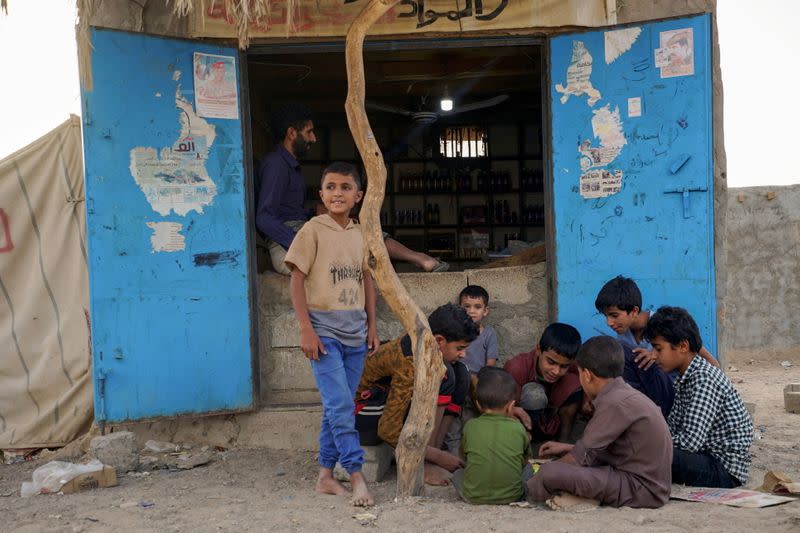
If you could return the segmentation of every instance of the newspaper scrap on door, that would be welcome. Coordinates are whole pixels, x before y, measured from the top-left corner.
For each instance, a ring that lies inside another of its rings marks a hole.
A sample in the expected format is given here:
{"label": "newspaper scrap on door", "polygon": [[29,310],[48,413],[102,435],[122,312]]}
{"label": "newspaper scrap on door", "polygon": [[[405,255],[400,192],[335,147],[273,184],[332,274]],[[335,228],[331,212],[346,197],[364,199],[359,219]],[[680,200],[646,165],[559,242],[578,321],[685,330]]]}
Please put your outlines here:
{"label": "newspaper scrap on door", "polygon": [[621,190],[622,180],[622,170],[611,171],[604,169],[597,169],[584,172],[580,177],[580,195],[586,199],[606,197],[617,193]]}
{"label": "newspaper scrap on door", "polygon": [[209,54],[195,52],[193,60],[195,99],[196,114],[203,117],[226,119],[239,119],[239,113],[235,57]]}
{"label": "newspaper scrap on door", "polygon": [[693,28],[685,28],[683,29],[660,32],[660,48],[655,49],[655,66],[660,69],[660,78],[667,78],[690,75],[694,75],[693,32]]}
{"label": "newspaper scrap on door", "polygon": [[185,237],[180,232],[183,228],[182,224],[173,222],[147,222],[146,224],[153,232],[150,238],[151,243],[152,253],[161,252],[175,252],[185,250]]}

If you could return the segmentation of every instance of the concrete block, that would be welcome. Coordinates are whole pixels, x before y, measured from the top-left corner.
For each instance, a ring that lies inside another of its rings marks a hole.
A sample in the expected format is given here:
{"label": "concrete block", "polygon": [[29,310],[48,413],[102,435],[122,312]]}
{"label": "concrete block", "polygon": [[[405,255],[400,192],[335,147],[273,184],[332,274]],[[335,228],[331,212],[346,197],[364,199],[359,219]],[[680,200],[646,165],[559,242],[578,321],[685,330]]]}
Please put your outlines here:
{"label": "concrete block", "polygon": [[152,422],[133,423],[112,426],[115,430],[122,429],[135,433],[141,443],[151,439],[201,446],[207,445],[229,447],[238,446],[288,450],[311,451],[318,451],[318,437],[322,416],[321,406],[299,407],[264,408],[254,412],[200,417],[183,417]]}
{"label": "concrete block", "polygon": [[316,389],[316,382],[310,367],[309,360],[305,357],[300,348],[273,348],[269,355],[271,362],[270,366],[272,370],[268,376],[262,375],[262,385],[275,389]]}
{"label": "concrete block", "polygon": [[[381,481],[389,471],[394,455],[394,449],[385,442],[377,446],[362,446],[364,453],[364,463],[362,467],[362,472],[365,478],[368,483],[373,483]],[[340,464],[337,463],[334,469],[334,477],[341,481],[349,481],[349,475]]]}
{"label": "concrete block", "polygon": [[[530,281],[537,278],[544,279],[545,273],[545,263],[516,267],[508,267],[466,271],[469,284],[479,285],[485,288],[490,296],[490,307],[494,300],[512,306],[529,304],[534,298],[541,299],[542,294],[533,294],[532,289],[538,288]],[[544,303],[546,307],[546,297]]]}
{"label": "concrete block", "polygon": [[90,447],[90,453],[104,464],[112,466],[119,472],[124,472],[135,470],[139,463],[139,452],[135,434],[128,431],[121,431],[102,436],[95,437],[91,440]]}
{"label": "concrete block", "polygon": [[291,301],[289,290],[289,277],[269,271],[259,275],[258,280],[258,304],[260,316],[269,317],[277,316],[286,312],[292,310]]}
{"label": "concrete block", "polygon": [[276,316],[271,317],[269,323],[269,336],[271,348],[298,347],[300,344],[300,334],[296,316],[293,309],[291,308]]}
{"label": "concrete block", "polygon": [[785,410],[790,413],[795,413],[800,414],[800,383],[793,383],[785,386],[784,391],[784,396]]}

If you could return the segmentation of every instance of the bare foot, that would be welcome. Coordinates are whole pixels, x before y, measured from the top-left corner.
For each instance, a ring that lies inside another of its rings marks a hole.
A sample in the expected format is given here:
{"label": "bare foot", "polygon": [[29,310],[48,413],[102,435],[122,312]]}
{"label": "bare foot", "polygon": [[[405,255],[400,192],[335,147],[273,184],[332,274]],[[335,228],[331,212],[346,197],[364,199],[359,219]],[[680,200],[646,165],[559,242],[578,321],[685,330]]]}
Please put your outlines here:
{"label": "bare foot", "polygon": [[419,266],[423,271],[428,272],[432,271],[438,264],[439,262],[438,260],[425,254],[421,254],[422,258],[419,262]]}
{"label": "bare foot", "polygon": [[350,480],[353,491],[353,495],[351,502],[354,506],[363,507],[368,507],[374,505],[374,500],[368,490],[366,482],[362,473],[360,472],[354,472],[350,474]]}
{"label": "bare foot", "polygon": [[567,493],[563,493],[552,497],[546,501],[547,506],[553,510],[578,513],[590,511],[597,509],[599,505],[599,501],[587,498],[578,497]]}
{"label": "bare foot", "polygon": [[424,480],[425,484],[436,486],[445,486],[449,485],[452,477],[451,473],[445,469],[439,466],[429,462],[425,462],[424,467]]}
{"label": "bare foot", "polygon": [[345,495],[349,493],[347,489],[338,481],[333,476],[332,469],[324,468],[320,468],[319,474],[315,489],[319,493],[337,495]]}

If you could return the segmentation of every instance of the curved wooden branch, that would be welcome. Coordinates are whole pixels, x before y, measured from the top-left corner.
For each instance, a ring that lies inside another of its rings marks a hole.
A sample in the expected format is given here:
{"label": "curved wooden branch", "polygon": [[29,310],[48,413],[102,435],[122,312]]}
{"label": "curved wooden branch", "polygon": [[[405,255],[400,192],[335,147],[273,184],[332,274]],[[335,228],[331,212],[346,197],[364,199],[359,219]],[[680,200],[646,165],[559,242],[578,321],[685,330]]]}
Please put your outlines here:
{"label": "curved wooden branch", "polygon": [[382,154],[371,128],[365,109],[365,80],[363,58],[363,43],[368,29],[399,0],[370,0],[348,30],[346,44],[346,63],[348,83],[348,93],[345,105],[349,126],[363,161],[369,184],[360,214],[360,219],[369,256],[370,268],[384,299],[411,337],[415,362],[415,375],[413,401],[396,449],[398,469],[397,495],[398,499],[421,494],[424,487],[422,474],[424,453],[432,431],[437,393],[444,371],[440,352],[428,325],[427,318],[406,291],[393,268],[384,243],[379,214],[384,199],[387,175]]}

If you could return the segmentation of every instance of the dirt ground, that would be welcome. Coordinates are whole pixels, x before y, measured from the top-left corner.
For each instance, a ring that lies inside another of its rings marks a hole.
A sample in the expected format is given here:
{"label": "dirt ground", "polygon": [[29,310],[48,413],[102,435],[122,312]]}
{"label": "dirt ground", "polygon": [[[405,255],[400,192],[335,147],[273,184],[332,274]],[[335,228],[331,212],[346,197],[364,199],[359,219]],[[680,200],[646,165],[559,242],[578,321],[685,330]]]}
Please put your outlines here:
{"label": "dirt ground", "polygon": [[[146,476],[140,474],[121,476],[119,486],[69,495],[40,495],[24,499],[18,496],[21,483],[30,479],[33,468],[46,461],[0,466],[0,531],[90,531],[359,531],[369,528],[391,531],[516,531],[533,527],[545,531],[722,531],[800,531],[800,501],[763,509],[738,509],[725,506],[672,501],[659,510],[647,510],[602,508],[579,514],[561,513],[542,508],[518,508],[503,506],[471,506],[458,501],[451,487],[428,489],[426,496],[402,503],[394,503],[395,475],[371,487],[378,505],[365,511],[352,508],[343,497],[316,495],[312,490],[317,468],[313,453],[295,453],[258,449],[235,449],[220,453],[212,464],[185,471],[155,471]],[[756,404],[755,424],[762,436],[754,441],[749,487],[759,486],[767,469],[781,470],[800,482],[800,415],[784,412],[782,390],[785,384],[800,381],[800,360],[794,359],[792,368],[784,369],[779,360],[757,361],[731,359],[728,363],[737,369],[728,373],[745,400]],[[354,515],[366,511],[375,517],[358,520]]]}

